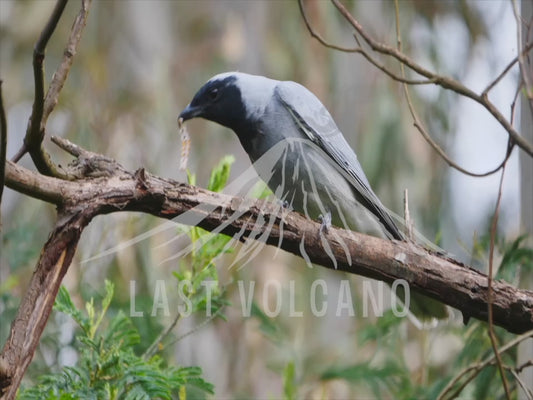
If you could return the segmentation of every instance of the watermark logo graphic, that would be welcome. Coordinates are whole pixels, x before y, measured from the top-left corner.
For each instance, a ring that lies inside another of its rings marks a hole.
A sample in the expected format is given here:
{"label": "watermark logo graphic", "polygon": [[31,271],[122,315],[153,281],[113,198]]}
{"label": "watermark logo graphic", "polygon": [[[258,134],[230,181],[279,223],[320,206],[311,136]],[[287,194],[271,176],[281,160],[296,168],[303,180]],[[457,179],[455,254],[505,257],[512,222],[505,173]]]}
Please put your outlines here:
{"label": "watermark logo graphic", "polygon": [[[390,308],[394,316],[401,318],[408,315],[409,299],[407,294],[405,303],[399,302],[396,293],[400,285],[405,293],[409,294],[409,286],[405,280],[396,280],[392,285],[390,296],[385,296],[384,283],[367,280],[362,281],[363,288],[360,300],[356,301],[356,297],[352,292],[353,288],[349,280],[345,279],[328,284],[324,279],[317,279],[313,281],[307,293],[307,306],[302,305],[298,308],[296,299],[302,292],[303,288],[306,284],[292,280],[285,282],[269,278],[258,290],[254,280],[246,281],[240,279],[236,282],[240,304],[235,307],[241,311],[242,318],[249,318],[252,314],[252,304],[255,299],[261,304],[263,311],[268,317],[273,318],[279,317],[283,310],[287,310],[286,315],[291,318],[302,318],[306,312],[317,318],[325,317],[330,312],[337,317],[383,317],[385,309]],[[192,311],[192,304],[186,293],[192,286],[191,282],[187,280],[179,281],[178,285],[172,284],[164,280],[155,280],[151,306],[144,310],[139,309],[136,303],[136,281],[132,280],[130,284],[130,317],[144,317],[145,312],[151,316],[170,316],[170,309],[177,309],[179,314],[183,317],[189,316]],[[205,317],[213,317],[212,297],[217,283],[213,281],[204,281],[200,284],[205,288],[206,297],[205,306]],[[385,305],[385,297],[390,302]]]}

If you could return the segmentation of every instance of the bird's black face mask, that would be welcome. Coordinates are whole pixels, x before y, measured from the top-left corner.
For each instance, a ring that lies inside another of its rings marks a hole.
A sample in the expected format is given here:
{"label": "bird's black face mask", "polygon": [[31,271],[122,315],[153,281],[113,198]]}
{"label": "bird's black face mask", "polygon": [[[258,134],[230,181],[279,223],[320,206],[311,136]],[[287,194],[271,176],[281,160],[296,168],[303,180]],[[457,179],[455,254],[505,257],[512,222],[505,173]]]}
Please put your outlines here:
{"label": "bird's black face mask", "polygon": [[241,93],[235,82],[236,78],[231,76],[221,79],[207,82],[195,95],[189,105],[183,110],[179,116],[184,121],[194,118],[200,117],[220,124],[236,131],[240,130],[246,111],[242,99]]}

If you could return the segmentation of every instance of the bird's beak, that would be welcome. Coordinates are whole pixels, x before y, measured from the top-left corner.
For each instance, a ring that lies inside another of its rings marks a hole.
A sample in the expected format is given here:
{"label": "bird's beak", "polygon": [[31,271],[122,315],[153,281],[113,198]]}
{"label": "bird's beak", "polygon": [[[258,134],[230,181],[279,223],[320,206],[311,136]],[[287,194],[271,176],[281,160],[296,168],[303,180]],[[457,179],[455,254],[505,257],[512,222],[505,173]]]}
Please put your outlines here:
{"label": "bird's beak", "polygon": [[179,119],[180,118],[184,121],[200,116],[202,109],[199,107],[190,106],[192,105],[190,103],[180,114],[178,118]]}

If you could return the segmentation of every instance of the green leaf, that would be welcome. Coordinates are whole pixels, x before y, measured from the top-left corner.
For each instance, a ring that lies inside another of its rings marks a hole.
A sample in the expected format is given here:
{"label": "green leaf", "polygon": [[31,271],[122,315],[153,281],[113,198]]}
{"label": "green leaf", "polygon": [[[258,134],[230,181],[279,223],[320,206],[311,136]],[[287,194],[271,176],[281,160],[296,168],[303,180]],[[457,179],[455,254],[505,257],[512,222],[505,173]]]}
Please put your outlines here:
{"label": "green leaf", "polygon": [[55,302],[54,307],[56,311],[62,312],[68,315],[88,334],[90,328],[88,319],[84,317],[80,310],[77,309],[74,304],[67,289],[63,286],[61,286],[58,292]]}
{"label": "green leaf", "polygon": [[492,390],[491,383],[496,379],[500,379],[499,375],[496,376],[497,369],[493,366],[487,366],[478,375],[475,380],[475,385],[474,396],[477,400],[496,398],[495,394]]}
{"label": "green leaf", "polygon": [[517,283],[521,267],[529,270],[533,270],[533,248],[523,247],[523,242],[527,239],[528,235],[521,235],[509,245],[503,247],[503,257],[496,275],[496,279],[502,279],[508,282]]}
{"label": "green leaf", "polygon": [[382,317],[378,318],[375,324],[369,324],[365,326],[359,331],[358,335],[359,343],[362,345],[368,342],[385,338],[390,334],[394,332],[394,329],[402,323],[404,319],[395,316],[392,310],[387,310]]}
{"label": "green leaf", "polygon": [[290,361],[286,366],[284,370],[283,376],[283,380],[284,400],[292,400],[296,399],[297,391],[295,384],[295,369],[294,362]]}
{"label": "green leaf", "polygon": [[210,394],[214,394],[214,385],[206,381],[201,378],[202,373],[202,369],[200,367],[192,366],[190,367],[182,367],[174,371],[170,378],[172,382],[179,383],[180,386],[187,384],[195,387]]}
{"label": "green leaf", "polygon": [[344,367],[332,367],[323,372],[320,378],[323,380],[342,379],[353,384],[358,383],[362,383],[369,386],[377,397],[381,397],[381,390],[387,387],[392,394],[400,387],[408,386],[409,379],[408,372],[403,368],[392,362],[388,362],[384,366],[375,368],[366,363],[362,363]]}
{"label": "green leaf", "polygon": [[129,317],[128,317],[120,310],[115,318],[113,318],[103,337],[105,342],[109,343],[118,344],[126,348],[133,346],[140,343],[140,336],[134,327]]}
{"label": "green leaf", "polygon": [[196,175],[191,173],[188,169],[187,172],[187,180],[190,185],[196,185]]}
{"label": "green leaf", "polygon": [[[94,323],[91,328],[91,337],[94,337],[94,334],[100,325],[104,316],[108,309],[114,294],[114,284],[106,279],[105,282],[105,288],[106,294],[102,302],[102,309],[97,319]],[[92,298],[91,300],[91,306],[92,304]]]}
{"label": "green leaf", "polygon": [[210,178],[208,184],[207,189],[216,192],[220,192],[225,186],[229,178],[231,170],[231,165],[235,162],[235,157],[231,155],[226,155],[228,156],[223,157],[217,166],[212,170]]}
{"label": "green leaf", "polygon": [[271,189],[262,181],[258,181],[253,187],[250,193],[250,197],[259,199],[263,199],[273,195],[273,193]]}
{"label": "green leaf", "polygon": [[184,385],[190,385],[206,392],[213,393],[213,386],[201,378],[202,370],[196,367],[188,368],[165,367],[161,358],[156,356],[144,361],[142,355],[134,354],[134,349],[141,339],[130,318],[120,311],[108,322],[106,318],[113,294],[113,284],[106,281],[106,293],[101,303],[101,310],[95,322],[96,307],[93,298],[85,304],[88,317],[75,307],[67,290],[62,286],[56,301],[56,309],[74,317],[80,326],[85,326],[77,337],[79,358],[76,366],[63,368],[60,372],[41,376],[38,384],[31,388],[21,390],[19,395],[20,399],[114,399],[175,399],[179,393],[185,393]]}
{"label": "green leaf", "polygon": [[269,317],[265,314],[255,301],[253,300],[251,310],[251,317],[259,318],[258,319],[260,322],[259,330],[268,338],[274,342],[279,342],[281,338],[281,334],[280,327]]}

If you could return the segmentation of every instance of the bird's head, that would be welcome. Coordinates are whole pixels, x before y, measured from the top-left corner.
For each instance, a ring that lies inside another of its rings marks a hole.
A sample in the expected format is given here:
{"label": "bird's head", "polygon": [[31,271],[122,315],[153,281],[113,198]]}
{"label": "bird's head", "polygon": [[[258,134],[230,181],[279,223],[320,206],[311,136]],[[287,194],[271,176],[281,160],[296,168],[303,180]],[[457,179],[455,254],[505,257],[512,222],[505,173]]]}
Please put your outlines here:
{"label": "bird's head", "polygon": [[236,72],[227,72],[213,77],[199,89],[188,106],[180,113],[179,117],[186,121],[190,119],[200,117],[220,124],[236,131],[243,126],[254,121],[262,115],[272,96],[276,81],[261,76],[257,76]]}

